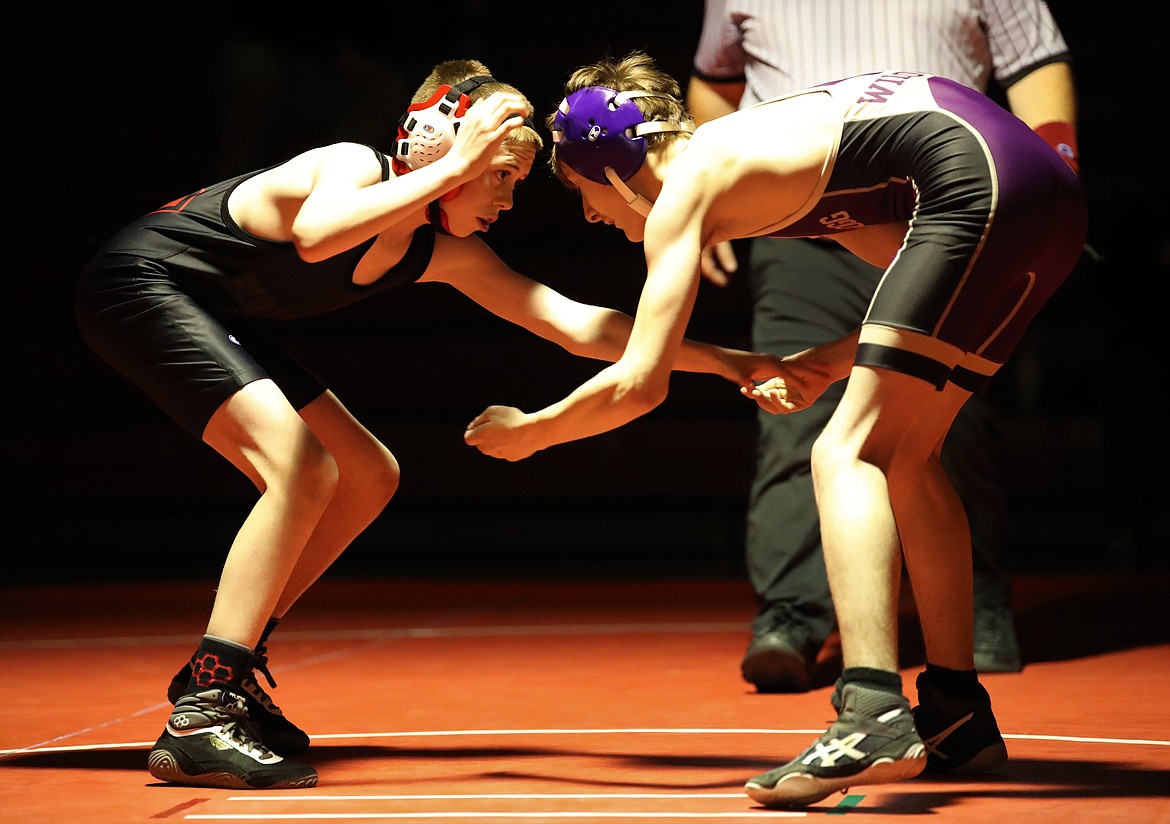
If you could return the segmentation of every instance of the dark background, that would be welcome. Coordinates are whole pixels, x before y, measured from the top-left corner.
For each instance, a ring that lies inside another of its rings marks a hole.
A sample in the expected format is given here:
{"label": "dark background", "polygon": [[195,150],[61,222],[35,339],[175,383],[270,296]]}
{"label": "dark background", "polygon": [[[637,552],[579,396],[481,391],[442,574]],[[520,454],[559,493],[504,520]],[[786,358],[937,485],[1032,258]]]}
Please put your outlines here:
{"label": "dark background", "polygon": [[[702,1],[557,3],[452,1],[441,5],[336,2],[295,10],[221,4],[116,5],[65,12],[50,4],[23,10],[6,25],[6,208],[4,508],[9,582],[213,575],[255,494],[248,483],[212,451],[186,434],[84,347],[73,325],[69,296],[78,270],[106,236],[146,211],[216,180],[276,162],[302,149],[340,139],[384,145],[411,94],[437,61],[475,56],[530,97],[540,120],[559,103],[561,86],[571,69],[602,56],[643,48],[685,85],[701,21]],[[486,458],[460,441],[464,424],[491,402],[532,409],[558,399],[599,368],[501,321],[443,285],[419,285],[289,329],[293,346],[399,457],[404,475],[398,496],[338,564],[334,574],[616,576],[742,575],[743,516],[754,451],[754,407],[716,377],[676,374],[668,402],[620,431],[551,449],[515,465]],[[1135,11],[1104,13],[1099,2],[1051,2],[1076,58],[1083,178],[1091,200],[1091,245],[1101,260],[1086,257],[992,387],[1004,414],[1004,482],[1011,506],[1009,541],[1014,571],[1166,570],[1167,554],[1164,327],[1153,308],[1169,274],[1164,131],[1151,123],[1160,106],[1152,66],[1162,29]],[[633,310],[645,271],[640,248],[613,229],[584,222],[577,200],[546,175],[542,156],[512,210],[485,238],[513,267],[582,300]],[[746,347],[750,307],[742,281],[722,290],[704,282],[689,335]]]}

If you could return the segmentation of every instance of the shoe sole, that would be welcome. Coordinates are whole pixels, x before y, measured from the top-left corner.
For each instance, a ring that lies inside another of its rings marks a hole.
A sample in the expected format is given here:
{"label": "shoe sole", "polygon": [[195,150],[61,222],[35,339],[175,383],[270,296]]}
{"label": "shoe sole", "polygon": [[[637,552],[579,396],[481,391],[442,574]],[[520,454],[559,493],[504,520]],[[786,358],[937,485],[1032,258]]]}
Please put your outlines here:
{"label": "shoe sole", "polygon": [[207,772],[199,774],[189,773],[182,764],[185,759],[180,754],[164,748],[155,748],[148,756],[148,770],[153,777],[163,782],[195,786],[229,789],[298,789],[315,787],[319,778],[315,772],[309,775],[294,777],[262,785],[251,784],[238,775],[222,771]]}
{"label": "shoe sole", "polygon": [[838,791],[845,791],[854,786],[893,783],[915,777],[922,773],[926,766],[925,748],[917,744],[901,759],[880,759],[865,769],[851,776],[824,778],[805,773],[791,773],[783,777],[772,789],[750,782],[745,785],[746,794],[760,804],[770,807],[804,806],[817,802]]}

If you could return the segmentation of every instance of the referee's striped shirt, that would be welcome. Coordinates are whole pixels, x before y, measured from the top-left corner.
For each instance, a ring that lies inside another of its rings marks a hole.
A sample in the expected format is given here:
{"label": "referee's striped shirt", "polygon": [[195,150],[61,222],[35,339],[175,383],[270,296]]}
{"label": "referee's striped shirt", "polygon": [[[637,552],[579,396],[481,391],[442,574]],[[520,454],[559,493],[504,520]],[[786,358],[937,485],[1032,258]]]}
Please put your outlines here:
{"label": "referee's striped shirt", "polygon": [[696,75],[711,82],[745,81],[741,107],[806,87],[852,75],[889,68],[943,75],[986,93],[991,77],[1005,88],[1022,75],[1045,63],[1069,60],[1068,47],[1044,0],[706,0],[703,27],[693,62]]}

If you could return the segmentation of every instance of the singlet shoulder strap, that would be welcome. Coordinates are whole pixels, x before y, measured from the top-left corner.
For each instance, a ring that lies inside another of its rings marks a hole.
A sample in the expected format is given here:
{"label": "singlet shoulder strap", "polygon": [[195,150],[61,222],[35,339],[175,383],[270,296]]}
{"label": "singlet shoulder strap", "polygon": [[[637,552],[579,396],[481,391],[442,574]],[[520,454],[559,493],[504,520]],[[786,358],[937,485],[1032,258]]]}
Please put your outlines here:
{"label": "singlet shoulder strap", "polygon": [[372,146],[367,146],[373,151],[379,162],[381,167],[381,177],[383,181],[389,180],[390,176],[391,167],[389,158],[381,151]]}

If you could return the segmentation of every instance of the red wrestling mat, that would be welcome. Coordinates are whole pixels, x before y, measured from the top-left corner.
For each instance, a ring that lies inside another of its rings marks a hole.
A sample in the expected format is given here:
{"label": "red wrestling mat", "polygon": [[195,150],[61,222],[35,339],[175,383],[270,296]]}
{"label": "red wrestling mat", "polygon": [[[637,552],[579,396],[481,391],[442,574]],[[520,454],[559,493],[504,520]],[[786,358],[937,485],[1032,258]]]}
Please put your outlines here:
{"label": "red wrestling mat", "polygon": [[[920,778],[899,784],[856,788],[801,811],[761,809],[741,791],[745,779],[796,756],[832,719],[827,685],[804,695],[757,695],[737,671],[754,607],[746,582],[492,583],[469,584],[403,581],[323,581],[286,620],[270,644],[276,700],[315,741],[306,761],[320,770],[320,785],[309,791],[247,792],[158,785],[145,770],[147,752],[166,722],[165,685],[203,630],[212,583],[7,587],[0,603],[0,820],[16,822],[359,821],[752,821],[848,814],[850,821],[888,822],[918,816],[949,822],[1170,822],[1170,582],[1166,576],[1119,579],[1096,577],[1016,581],[1018,625],[1027,666],[1021,674],[985,676],[1012,759],[995,776],[955,779]],[[910,690],[921,663],[911,623],[904,635],[904,682]]]}

